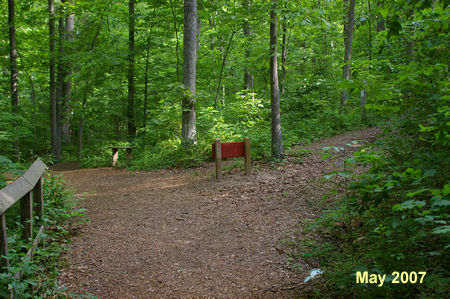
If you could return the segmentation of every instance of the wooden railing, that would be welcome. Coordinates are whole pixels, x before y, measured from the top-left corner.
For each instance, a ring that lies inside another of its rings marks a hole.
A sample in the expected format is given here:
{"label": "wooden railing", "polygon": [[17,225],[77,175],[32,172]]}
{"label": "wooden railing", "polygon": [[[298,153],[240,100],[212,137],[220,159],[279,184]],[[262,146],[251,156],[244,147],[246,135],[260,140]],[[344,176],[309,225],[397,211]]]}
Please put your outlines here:
{"label": "wooden railing", "polygon": [[[29,241],[33,244],[28,251],[26,256],[31,259],[33,254],[40,242],[41,236],[44,231],[44,225],[41,226],[35,238],[33,240],[33,200],[35,204],[36,215],[41,219],[43,214],[43,200],[42,175],[48,167],[38,158],[25,173],[18,179],[14,182],[8,185],[0,191],[0,254],[5,257],[0,259],[1,269],[10,268],[9,259],[4,258],[8,256],[7,232],[6,227],[6,211],[20,199],[21,221],[23,226],[22,237],[25,241]],[[15,277],[19,279],[23,276],[23,272],[19,271]]]}

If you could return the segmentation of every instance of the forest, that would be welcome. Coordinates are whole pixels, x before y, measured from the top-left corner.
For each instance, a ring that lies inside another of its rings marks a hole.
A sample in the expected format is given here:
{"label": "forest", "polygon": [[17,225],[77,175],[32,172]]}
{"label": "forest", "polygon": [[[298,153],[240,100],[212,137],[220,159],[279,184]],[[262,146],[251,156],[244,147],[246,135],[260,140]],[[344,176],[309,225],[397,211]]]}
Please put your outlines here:
{"label": "forest", "polygon": [[[318,189],[328,189],[316,199],[322,203],[321,212],[303,227],[303,236],[284,244],[283,251],[293,273],[304,262],[322,269],[323,273],[304,290],[297,285],[286,287],[296,297],[401,297],[436,298],[445,296],[449,289],[449,208],[450,200],[449,133],[450,119],[449,96],[449,1],[445,0],[270,0],[128,0],[77,0],[19,1],[0,1],[0,189],[11,183],[11,174],[21,174],[38,157],[49,166],[70,163],[85,170],[111,166],[111,147],[133,147],[131,161],[125,161],[125,155],[119,154],[118,167],[133,172],[188,169],[201,174],[201,168],[212,164],[211,145],[218,137],[224,142],[240,141],[249,136],[255,173],[266,168],[288,170],[292,156],[301,165],[311,154],[306,145],[346,132],[377,129],[380,134],[359,148],[359,140],[347,145],[329,144],[322,149],[322,160],[329,161],[346,152],[333,164],[334,168],[317,179]],[[44,271],[37,263],[27,266],[28,279],[19,280],[2,264],[0,294],[7,295],[14,288],[19,295],[34,297],[29,286],[44,298],[62,292],[58,284],[59,254],[64,251],[70,231],[66,222],[75,223],[85,210],[74,207],[72,197],[59,177],[50,174],[44,183],[44,195],[52,199],[49,209],[54,219],[50,221],[55,230],[49,233],[49,245],[58,255],[44,252],[39,259],[55,267]],[[383,286],[355,283],[356,271],[388,275]],[[427,272],[422,283],[393,283],[395,271],[410,273]],[[12,260],[20,264],[20,241],[10,241]],[[19,225],[12,220],[6,224],[20,231]],[[227,171],[244,166],[238,160]],[[247,293],[231,293],[235,296],[249,297]],[[346,150],[353,145],[358,145],[357,150]]]}

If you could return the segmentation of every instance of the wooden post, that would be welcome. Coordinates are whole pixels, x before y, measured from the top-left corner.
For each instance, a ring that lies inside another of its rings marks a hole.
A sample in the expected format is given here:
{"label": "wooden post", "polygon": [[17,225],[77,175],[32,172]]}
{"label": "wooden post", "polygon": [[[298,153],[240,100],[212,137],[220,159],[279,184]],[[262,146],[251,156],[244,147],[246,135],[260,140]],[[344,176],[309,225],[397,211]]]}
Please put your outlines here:
{"label": "wooden post", "polygon": [[24,228],[23,229],[23,236],[24,240],[28,240],[28,239],[32,238],[32,220],[33,216],[32,209],[32,202],[33,204],[32,197],[32,193],[30,192],[24,196],[20,199],[21,217],[21,222]]}
{"label": "wooden post", "polygon": [[112,164],[113,168],[115,166],[118,159],[118,148],[113,147],[112,150]]}
{"label": "wooden post", "polygon": [[36,204],[36,214],[39,218],[40,220],[42,219],[43,211],[43,194],[42,181],[42,177],[40,177],[33,190],[33,199]]}
{"label": "wooden post", "polygon": [[245,169],[245,173],[247,176],[251,174],[251,156],[250,145],[250,141],[249,137],[245,137],[244,140],[244,151]]}
{"label": "wooden post", "polygon": [[132,159],[132,148],[126,148],[126,163],[128,164]]}
{"label": "wooden post", "polygon": [[221,146],[221,142],[219,138],[217,138],[215,142],[215,147],[216,165],[216,178],[217,180],[221,180],[222,178],[222,161]]}
{"label": "wooden post", "polygon": [[[5,214],[0,215],[0,255],[4,256],[8,256],[9,255],[8,250],[7,239]],[[1,258],[0,261],[0,272],[2,272],[2,268],[5,267],[9,268],[9,260],[5,258]]]}

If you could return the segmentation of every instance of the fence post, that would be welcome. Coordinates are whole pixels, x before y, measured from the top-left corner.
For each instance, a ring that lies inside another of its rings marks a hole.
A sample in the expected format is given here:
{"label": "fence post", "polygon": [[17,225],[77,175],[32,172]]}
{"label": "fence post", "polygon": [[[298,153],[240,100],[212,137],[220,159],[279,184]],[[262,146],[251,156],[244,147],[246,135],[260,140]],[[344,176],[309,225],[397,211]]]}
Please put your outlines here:
{"label": "fence post", "polygon": [[24,196],[20,199],[21,217],[21,222],[23,226],[23,236],[24,240],[28,240],[33,237],[32,236],[32,218],[33,220],[32,205],[33,201],[32,200],[32,192],[29,192]]}
{"label": "fence post", "polygon": [[249,137],[245,137],[244,140],[244,151],[245,169],[245,173],[247,176],[251,174],[251,162],[250,145],[250,141]]}
{"label": "fence post", "polygon": [[[6,227],[6,218],[4,213],[0,217],[0,255],[7,257],[9,253],[8,252],[7,238]],[[0,272],[1,272],[2,268],[6,266],[8,269],[9,265],[9,260],[6,258],[1,258],[0,261],[0,267],[1,265]]]}
{"label": "fence post", "polygon": [[217,180],[221,180],[222,178],[222,159],[221,146],[221,142],[219,138],[217,138],[215,142],[215,147],[216,165],[216,178]]}
{"label": "fence post", "polygon": [[118,148],[113,147],[112,150],[112,164],[113,168],[115,166],[118,159]]}
{"label": "fence post", "polygon": [[36,209],[36,215],[40,218],[38,219],[42,220],[43,210],[43,194],[42,181],[42,177],[40,177],[33,190],[33,199],[36,204],[37,204]]}

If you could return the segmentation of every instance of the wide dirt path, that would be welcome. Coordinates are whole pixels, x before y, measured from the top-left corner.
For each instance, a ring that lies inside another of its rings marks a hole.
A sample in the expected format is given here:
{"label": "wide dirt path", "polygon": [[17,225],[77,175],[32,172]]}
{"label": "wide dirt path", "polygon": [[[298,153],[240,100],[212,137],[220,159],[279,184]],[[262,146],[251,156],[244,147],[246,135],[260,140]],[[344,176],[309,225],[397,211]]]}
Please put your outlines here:
{"label": "wide dirt path", "polygon": [[[132,171],[107,168],[73,170],[61,172],[68,182],[76,191],[76,197],[85,197],[81,205],[89,210],[85,213],[91,221],[75,236],[65,257],[71,265],[60,273],[59,283],[71,292],[82,294],[89,293],[100,298],[207,297],[287,297],[290,288],[304,279],[313,265],[303,264],[299,272],[290,271],[284,249],[283,240],[288,240],[301,233],[299,222],[302,218],[315,218],[320,211],[317,201],[326,190],[320,177],[332,168],[331,162],[321,160],[319,154],[312,154],[299,163],[298,158],[291,158],[284,164],[256,164],[253,174],[247,178],[239,168],[227,172],[220,183],[213,178],[214,169],[212,164],[206,167],[186,170]],[[334,137],[308,147],[313,150],[328,145],[341,145],[356,139],[366,140],[374,137],[379,130],[368,129]]]}

